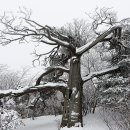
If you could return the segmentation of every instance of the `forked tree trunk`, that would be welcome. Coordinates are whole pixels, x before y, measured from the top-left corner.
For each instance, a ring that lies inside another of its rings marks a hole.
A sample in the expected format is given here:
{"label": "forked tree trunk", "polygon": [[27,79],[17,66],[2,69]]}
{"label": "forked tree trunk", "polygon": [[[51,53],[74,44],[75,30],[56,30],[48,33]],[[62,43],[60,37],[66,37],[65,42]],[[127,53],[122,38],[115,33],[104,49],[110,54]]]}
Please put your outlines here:
{"label": "forked tree trunk", "polygon": [[62,118],[61,127],[65,127],[65,126],[69,127],[74,126],[83,126],[82,119],[82,83],[80,71],[80,58],[76,57],[73,57],[70,62],[70,72],[68,84],[68,89],[66,91],[64,103],[63,117]]}

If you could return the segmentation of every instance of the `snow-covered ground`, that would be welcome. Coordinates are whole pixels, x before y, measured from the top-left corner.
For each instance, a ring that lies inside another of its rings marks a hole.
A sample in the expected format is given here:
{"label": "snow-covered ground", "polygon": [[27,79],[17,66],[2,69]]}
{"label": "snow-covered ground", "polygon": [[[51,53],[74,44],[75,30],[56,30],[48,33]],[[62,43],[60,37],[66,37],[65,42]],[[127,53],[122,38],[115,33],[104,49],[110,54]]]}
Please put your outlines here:
{"label": "snow-covered ground", "polygon": [[[15,130],[58,130],[60,124],[61,118],[61,116],[41,116],[43,117],[38,117],[34,119],[36,120],[28,119],[24,119],[23,121],[25,124],[25,126],[21,126],[17,129]],[[109,130],[108,128],[100,116],[100,113],[99,115],[98,111],[94,114],[89,114],[86,116],[85,116],[83,120],[84,120],[84,127],[82,128],[72,128],[66,129],[68,128],[64,128],[61,130]]]}

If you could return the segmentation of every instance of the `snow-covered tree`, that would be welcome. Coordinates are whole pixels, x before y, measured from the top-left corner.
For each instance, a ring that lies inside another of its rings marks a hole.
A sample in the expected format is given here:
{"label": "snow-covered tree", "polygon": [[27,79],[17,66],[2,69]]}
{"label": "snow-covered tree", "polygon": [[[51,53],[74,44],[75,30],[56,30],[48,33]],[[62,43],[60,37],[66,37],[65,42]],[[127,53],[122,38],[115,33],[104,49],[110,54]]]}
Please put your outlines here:
{"label": "snow-covered tree", "polygon": [[6,102],[3,101],[5,100],[1,101],[0,102],[1,102],[0,109],[0,129],[3,130],[12,130],[16,129],[19,125],[22,125],[23,123],[21,119],[19,114],[18,113],[15,109],[16,105],[15,107],[15,100],[14,102],[13,98],[10,99]]}
{"label": "snow-covered tree", "polygon": [[[83,88],[83,84],[92,78],[101,76],[106,74],[115,72],[119,73],[123,68],[123,64],[120,64],[121,62],[115,65],[104,70],[99,71],[90,73],[88,75],[81,77],[81,57],[84,53],[89,51],[93,47],[99,43],[105,42],[103,43],[117,44],[123,47],[121,40],[121,26],[113,24],[115,21],[113,14],[111,18],[108,12],[106,16],[102,11],[102,21],[98,16],[98,12],[96,17],[93,17],[95,21],[93,23],[93,29],[97,35],[88,41],[83,45],[79,46],[79,42],[75,37],[63,34],[59,32],[56,28],[46,25],[44,26],[31,19],[30,14],[25,14],[23,11],[22,13],[23,16],[13,17],[7,16],[5,15],[0,18],[2,26],[3,24],[3,28],[1,31],[1,44],[5,45],[14,42],[19,41],[19,43],[26,42],[37,42],[43,44],[47,44],[55,47],[51,51],[46,53],[50,59],[58,59],[59,62],[55,65],[47,67],[41,74],[37,79],[35,84],[32,86],[27,86],[17,90],[10,89],[5,91],[0,91],[0,97],[9,96],[9,95],[16,96],[20,96],[28,93],[32,93],[37,91],[44,93],[48,91],[59,91],[63,93],[64,98],[63,115],[61,125],[61,127],[83,126],[82,111],[82,102]],[[55,71],[55,77],[49,82],[42,79],[47,75]],[[103,30],[97,30],[99,25],[105,24],[104,23],[112,26],[107,26],[107,29]],[[68,79],[64,80],[59,78],[65,73],[68,73]],[[38,59],[45,54],[37,55]],[[68,62],[69,67],[65,66]]]}
{"label": "snow-covered tree", "polygon": [[[111,116],[113,116],[114,119],[117,118],[116,123],[119,127],[120,125],[120,129],[129,129],[130,121],[129,117],[130,115],[130,103],[129,105],[130,97],[130,78],[129,80],[130,72],[130,57],[129,59],[130,53],[130,38],[129,40],[130,35],[129,31],[130,25],[129,19],[125,19],[121,21],[121,24],[123,28],[122,33],[122,42],[124,46],[124,47],[119,46],[115,44],[115,45],[112,44],[108,49],[108,51],[110,51],[112,55],[111,54],[111,59],[108,61],[112,64],[110,65],[123,64],[120,75],[119,73],[114,73],[110,75],[108,75],[99,80],[98,87],[100,95],[99,97],[100,101],[100,105],[104,106],[105,109],[106,107],[106,111],[110,111],[115,112],[117,116],[116,117],[113,113]],[[113,47],[114,46],[116,47]]]}

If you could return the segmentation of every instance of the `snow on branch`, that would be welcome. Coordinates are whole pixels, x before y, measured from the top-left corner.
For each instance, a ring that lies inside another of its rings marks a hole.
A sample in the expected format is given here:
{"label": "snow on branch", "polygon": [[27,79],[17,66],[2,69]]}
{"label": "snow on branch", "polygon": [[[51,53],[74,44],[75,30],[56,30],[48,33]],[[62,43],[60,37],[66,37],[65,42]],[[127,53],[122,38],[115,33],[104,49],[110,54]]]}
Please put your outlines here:
{"label": "snow on branch", "polygon": [[55,37],[52,36],[56,34],[52,33],[46,26],[45,30],[46,29],[48,35],[46,37],[50,40],[57,43],[57,44],[67,47],[71,46],[70,45],[68,42],[64,41],[61,40]]}
{"label": "snow on branch", "polygon": [[47,67],[43,73],[39,76],[36,82],[36,85],[39,85],[41,80],[42,80],[43,77],[52,72],[56,70],[61,70],[61,71],[69,73],[69,69],[65,68],[67,67],[57,66],[50,66],[52,67]]}
{"label": "snow on branch", "polygon": [[[111,28],[99,36],[92,42],[90,42],[81,47],[76,49],[76,54],[81,55],[90,49],[98,43],[103,41],[107,36],[115,30],[119,29],[120,30],[121,30],[121,27],[119,26],[115,26]],[[119,36],[114,36],[117,37]],[[116,35],[118,35],[117,33]],[[121,31],[119,31],[119,32],[120,32]]]}
{"label": "snow on branch", "polygon": [[30,93],[44,91],[58,90],[64,93],[66,89],[67,85],[68,84],[62,83],[56,83],[48,82],[48,83],[41,85],[33,86],[31,87],[27,86],[23,88],[21,88],[17,90],[12,89],[6,90],[0,90],[0,98],[2,98],[8,96],[17,96],[15,97],[20,96],[21,96],[25,94]]}
{"label": "snow on branch", "polygon": [[55,29],[57,28],[51,27],[47,25],[44,26],[40,24],[33,20],[31,20],[30,14],[26,14],[26,12],[25,11],[23,16],[23,11],[19,16],[15,16],[11,13],[10,15],[5,13],[3,16],[0,16],[0,23],[3,27],[2,31],[1,29],[0,32],[0,37],[1,37],[0,41],[1,44],[6,45],[15,41],[17,41],[20,43],[26,42],[30,42],[30,40],[34,42],[40,42],[51,45],[60,45],[73,50],[75,48],[73,47],[72,47],[69,41],[70,40],[69,37],[63,35],[58,32],[59,31]]}
{"label": "snow on branch", "polygon": [[83,82],[86,82],[91,79],[95,77],[101,76],[115,71],[118,71],[120,67],[118,66],[114,66],[116,67],[113,67],[103,70],[97,72],[93,72],[82,78]]}

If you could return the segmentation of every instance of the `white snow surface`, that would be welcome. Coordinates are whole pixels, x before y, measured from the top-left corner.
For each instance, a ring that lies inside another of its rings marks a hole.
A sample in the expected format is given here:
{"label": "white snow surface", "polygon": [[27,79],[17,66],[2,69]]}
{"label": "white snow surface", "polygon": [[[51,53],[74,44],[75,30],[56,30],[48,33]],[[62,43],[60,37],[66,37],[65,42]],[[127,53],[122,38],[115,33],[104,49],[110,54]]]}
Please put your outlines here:
{"label": "white snow surface", "polygon": [[[35,118],[35,120],[34,120],[27,118],[29,119],[24,119],[23,121],[25,124],[25,126],[18,126],[20,127],[15,130],[58,130],[60,125],[61,117],[61,116],[43,116]],[[73,127],[69,128],[65,127],[60,129],[63,130],[109,130],[108,128],[100,116],[100,115],[97,110],[97,112],[94,114],[88,114],[88,115],[84,117],[83,122],[84,120],[84,126],[83,128],[79,127]]]}
{"label": "white snow surface", "polygon": [[42,117],[38,117],[33,120],[29,118],[28,119],[24,119],[23,122],[25,125],[24,127],[23,125],[18,127],[16,130],[58,130],[58,129],[60,125],[61,116],[55,116],[57,117],[53,116],[40,116]]}

